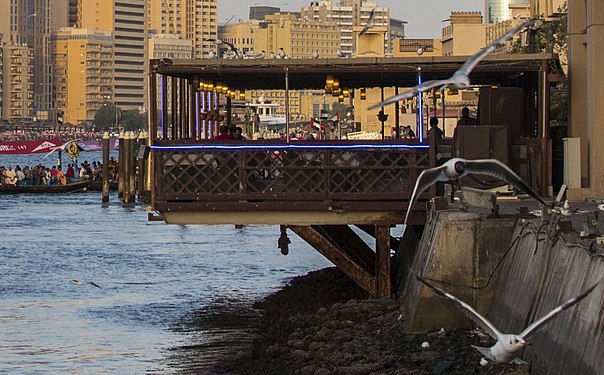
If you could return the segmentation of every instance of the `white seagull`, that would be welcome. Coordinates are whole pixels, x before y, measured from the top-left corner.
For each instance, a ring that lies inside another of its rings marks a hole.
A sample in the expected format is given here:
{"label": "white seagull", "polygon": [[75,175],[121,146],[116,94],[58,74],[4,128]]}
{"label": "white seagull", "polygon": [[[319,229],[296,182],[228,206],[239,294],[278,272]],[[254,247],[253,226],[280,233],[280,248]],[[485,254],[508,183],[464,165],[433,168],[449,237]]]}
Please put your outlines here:
{"label": "white seagull", "polygon": [[[220,39],[214,38],[205,38],[207,39],[203,39],[203,41],[206,41],[217,44],[217,45],[224,44],[228,46],[230,51],[234,52],[236,58],[243,58],[243,54],[241,53],[237,47],[236,47],[231,43]],[[227,55],[232,57],[232,54]]]}
{"label": "white seagull", "polygon": [[368,30],[369,28],[373,27],[374,20],[374,16],[375,8],[373,8],[370,13],[369,18],[369,19],[359,34],[359,36],[361,36],[365,34]]}
{"label": "white seagull", "polygon": [[277,53],[277,58],[279,59],[283,59],[287,58],[287,55],[284,50],[282,46]]}
{"label": "white seagull", "polygon": [[529,20],[512,29],[496,40],[490,45],[483,48],[467,60],[460,69],[455,72],[451,77],[443,80],[432,80],[424,82],[420,85],[418,85],[407,91],[389,98],[379,103],[369,107],[370,110],[388,105],[395,102],[415,96],[419,93],[440,87],[444,88],[447,87],[460,90],[470,87],[470,80],[469,75],[478,63],[495,50],[523,29],[533,24],[533,21]]}
{"label": "white seagull", "polygon": [[452,295],[435,286],[430,284],[427,280],[420,276],[415,276],[419,281],[432,289],[435,293],[452,301],[464,314],[470,318],[491,337],[497,341],[492,347],[480,347],[472,345],[472,347],[482,354],[488,360],[495,363],[501,363],[524,364],[525,362],[518,358],[516,354],[520,349],[528,345],[527,339],[538,329],[544,325],[563,311],[573,306],[591,293],[601,280],[577,296],[570,299],[558,306],[536,321],[531,324],[518,334],[513,334],[501,333],[492,323],[466,303]]}
{"label": "white seagull", "polygon": [[[85,282],[80,280],[74,279],[72,280],[74,283],[75,284],[79,286],[83,286],[85,283]],[[100,286],[92,281],[88,281],[87,283],[92,285],[98,288],[103,289]]]}
{"label": "white seagull", "polygon": [[504,181],[525,192],[546,206],[550,207],[551,205],[547,203],[535,192],[512,170],[507,166],[498,160],[493,159],[468,160],[460,158],[452,158],[440,166],[423,170],[420,174],[417,180],[409,203],[405,220],[405,224],[414,205],[418,197],[423,191],[436,182],[440,181],[444,182],[456,180],[468,174],[480,174],[495,177]]}
{"label": "white seagull", "polygon": [[337,49],[336,54],[337,57],[344,58],[349,58],[350,56],[350,54],[344,53],[341,49]]}
{"label": "white seagull", "polygon": [[312,55],[312,59],[318,59],[319,57],[319,53],[317,51],[313,51]]}
{"label": "white seagull", "polygon": [[418,55],[422,55],[425,52],[429,52],[432,50],[437,50],[439,49],[432,45],[423,45],[419,43],[415,43],[418,47],[417,51],[416,51]]}
{"label": "white seagull", "polygon": [[65,143],[60,146],[55,147],[44,156],[41,158],[43,159],[47,158],[49,156],[53,153],[57,151],[61,152],[65,151],[70,144],[74,143],[78,144],[76,142],[80,141],[80,139],[73,139],[75,140],[71,140]]}

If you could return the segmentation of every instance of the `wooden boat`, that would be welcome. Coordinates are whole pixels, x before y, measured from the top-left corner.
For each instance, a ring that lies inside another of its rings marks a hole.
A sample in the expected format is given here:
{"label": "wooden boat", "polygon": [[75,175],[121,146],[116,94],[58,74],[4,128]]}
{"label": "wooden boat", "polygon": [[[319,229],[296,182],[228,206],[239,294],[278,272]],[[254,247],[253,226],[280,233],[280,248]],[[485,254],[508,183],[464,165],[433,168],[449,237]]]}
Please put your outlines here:
{"label": "wooden boat", "polygon": [[87,189],[93,181],[91,180],[81,180],[63,185],[26,185],[22,186],[4,185],[0,186],[0,194],[15,194],[19,193],[36,194],[70,193],[87,190]]}
{"label": "wooden boat", "polygon": [[[102,181],[96,180],[88,187],[88,190],[93,191],[102,191]],[[112,191],[117,191],[118,189],[118,182],[116,181],[110,181],[109,186],[109,190]]]}

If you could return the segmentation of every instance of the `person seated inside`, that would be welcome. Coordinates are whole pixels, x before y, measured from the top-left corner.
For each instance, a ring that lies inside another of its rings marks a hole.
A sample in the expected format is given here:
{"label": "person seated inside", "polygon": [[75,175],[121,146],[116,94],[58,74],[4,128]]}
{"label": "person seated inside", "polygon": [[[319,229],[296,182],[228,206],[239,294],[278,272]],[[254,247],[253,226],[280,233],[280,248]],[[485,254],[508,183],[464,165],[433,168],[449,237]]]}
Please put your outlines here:
{"label": "person seated inside", "polygon": [[229,134],[229,130],[226,125],[222,125],[220,126],[219,127],[219,134],[214,137],[215,140],[229,140],[233,139],[230,133]]}
{"label": "person seated inside", "polygon": [[409,138],[409,139],[417,137],[411,127],[411,125],[406,125],[404,129],[404,138]]}

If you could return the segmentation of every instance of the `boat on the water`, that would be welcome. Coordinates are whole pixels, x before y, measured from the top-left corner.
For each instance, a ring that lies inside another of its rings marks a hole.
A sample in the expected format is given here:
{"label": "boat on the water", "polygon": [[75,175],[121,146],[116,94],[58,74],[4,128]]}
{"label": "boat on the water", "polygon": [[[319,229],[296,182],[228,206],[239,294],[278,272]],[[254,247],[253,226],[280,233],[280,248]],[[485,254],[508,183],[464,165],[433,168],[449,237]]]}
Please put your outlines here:
{"label": "boat on the water", "polygon": [[11,185],[0,185],[0,194],[15,194],[19,193],[38,194],[70,193],[75,192],[83,191],[87,190],[90,185],[93,181],[91,180],[81,180],[69,183],[65,185],[23,185],[19,186]]}

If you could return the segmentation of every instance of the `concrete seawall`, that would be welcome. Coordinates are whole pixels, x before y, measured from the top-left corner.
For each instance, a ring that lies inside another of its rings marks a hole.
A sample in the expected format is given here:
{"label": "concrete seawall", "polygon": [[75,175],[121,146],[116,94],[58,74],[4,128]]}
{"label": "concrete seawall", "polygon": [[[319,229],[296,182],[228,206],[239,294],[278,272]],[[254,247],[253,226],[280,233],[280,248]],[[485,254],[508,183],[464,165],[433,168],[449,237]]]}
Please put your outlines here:
{"label": "concrete seawall", "polygon": [[[432,212],[416,251],[408,251],[397,256],[396,263],[399,271],[409,268],[475,307],[504,332],[518,332],[562,302],[578,294],[604,277],[604,251],[594,237],[581,239],[575,231],[561,232],[560,220],[568,220],[554,215],[549,222],[542,222],[540,218],[493,217],[483,214],[447,210]],[[521,358],[531,363],[531,374],[604,374],[604,285],[600,285],[587,298],[555,318],[529,338],[531,345]],[[425,288],[407,271],[399,284],[398,293],[400,297],[406,329],[410,331],[428,331],[442,328],[449,329],[471,326],[471,322],[450,303]]]}

